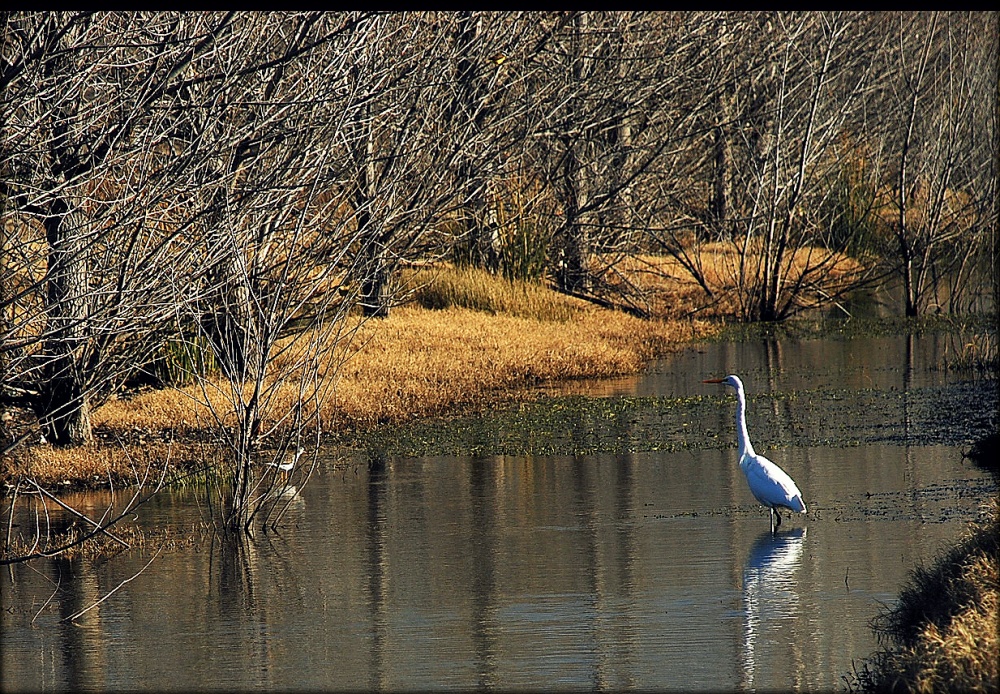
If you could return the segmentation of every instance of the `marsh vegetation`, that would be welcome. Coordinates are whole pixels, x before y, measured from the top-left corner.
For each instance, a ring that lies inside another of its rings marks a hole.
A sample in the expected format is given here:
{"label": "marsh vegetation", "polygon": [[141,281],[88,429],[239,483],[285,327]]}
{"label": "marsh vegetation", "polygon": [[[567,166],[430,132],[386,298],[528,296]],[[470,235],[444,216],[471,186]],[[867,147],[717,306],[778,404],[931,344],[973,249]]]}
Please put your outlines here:
{"label": "marsh vegetation", "polygon": [[[918,325],[984,311],[996,314],[996,111],[997,17],[996,13],[576,12],[149,12],[10,12],[1,18],[3,119],[0,164],[0,476],[10,501],[86,487],[108,487],[129,501],[46,546],[70,550],[113,533],[113,526],[166,485],[201,484],[214,490],[212,524],[230,542],[260,527],[277,480],[269,465],[304,447],[303,470],[312,471],[324,443],[428,417],[482,412],[499,403],[532,397],[547,383],[633,373],[679,346],[739,323],[780,331],[793,318],[826,310],[853,318],[852,296],[891,288],[891,311]],[[942,368],[988,373],[996,370],[996,329],[978,329],[954,348]],[[9,527],[4,562],[21,561],[35,541],[11,545]]]}
{"label": "marsh vegetation", "polygon": [[894,607],[883,611],[874,621],[874,626],[884,643],[878,652],[862,662],[848,682],[852,689],[868,692],[908,691],[915,692],[955,691],[984,693],[994,691],[1000,683],[1000,666],[996,657],[1000,645],[997,634],[998,598],[1000,594],[1000,544],[1000,519],[995,501],[987,516],[970,526],[958,544],[937,557],[931,563],[914,568]]}

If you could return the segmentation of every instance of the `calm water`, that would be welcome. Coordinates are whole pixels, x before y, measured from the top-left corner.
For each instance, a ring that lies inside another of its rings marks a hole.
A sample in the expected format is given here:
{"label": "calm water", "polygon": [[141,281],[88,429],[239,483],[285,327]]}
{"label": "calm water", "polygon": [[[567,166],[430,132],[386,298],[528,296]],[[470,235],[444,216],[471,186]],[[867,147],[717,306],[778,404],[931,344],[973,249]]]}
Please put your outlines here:
{"label": "calm water", "polygon": [[[867,623],[897,592],[912,567],[933,557],[955,539],[996,489],[994,480],[962,459],[960,450],[987,427],[996,406],[996,384],[938,369],[949,342],[944,336],[712,345],[683,353],[641,376],[579,387],[587,396],[516,408],[486,420],[460,420],[438,450],[416,451],[429,429],[406,433],[377,451],[354,451],[347,469],[333,467],[333,452],[299,492],[281,533],[260,534],[242,549],[224,548],[208,539],[190,548],[163,551],[144,572],[75,622],[59,621],[101,598],[148,563],[155,547],[100,563],[54,560],[10,567],[2,577],[2,685],[5,690],[475,689],[807,690],[843,688],[842,677],[877,646]],[[774,537],[735,463],[732,396],[701,379],[740,372],[750,392],[749,426],[755,446],[795,477],[811,513],[788,517]],[[164,494],[139,511],[141,524],[189,528],[207,513],[194,491]],[[73,504],[99,515],[110,501],[107,493],[72,496]]]}

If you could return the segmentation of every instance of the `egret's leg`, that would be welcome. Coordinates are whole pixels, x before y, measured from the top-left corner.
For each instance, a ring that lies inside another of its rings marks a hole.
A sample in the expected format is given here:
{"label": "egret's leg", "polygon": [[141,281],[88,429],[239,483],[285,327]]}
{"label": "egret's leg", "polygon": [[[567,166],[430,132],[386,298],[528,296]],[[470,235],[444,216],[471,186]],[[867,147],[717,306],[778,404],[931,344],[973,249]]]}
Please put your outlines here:
{"label": "egret's leg", "polygon": [[781,522],[780,513],[777,508],[773,509],[777,521],[774,527],[780,527]]}
{"label": "egret's leg", "polygon": [[770,525],[771,531],[773,534],[775,529],[774,516],[774,511],[773,507],[769,507],[770,517]]}

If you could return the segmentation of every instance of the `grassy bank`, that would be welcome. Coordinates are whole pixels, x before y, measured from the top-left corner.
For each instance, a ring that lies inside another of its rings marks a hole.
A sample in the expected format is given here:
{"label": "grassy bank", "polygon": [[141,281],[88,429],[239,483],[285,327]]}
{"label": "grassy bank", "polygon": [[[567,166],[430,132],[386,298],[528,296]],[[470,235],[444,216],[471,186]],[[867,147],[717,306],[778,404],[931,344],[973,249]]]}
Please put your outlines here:
{"label": "grassy bank", "polygon": [[[357,321],[347,332],[352,336],[338,348],[337,359],[324,376],[336,386],[320,405],[320,415],[328,432],[357,431],[381,424],[393,424],[429,416],[472,411],[517,398],[528,397],[537,386],[575,379],[604,377],[638,372],[650,361],[716,329],[706,322],[679,320],[642,320],[620,312],[602,309],[535,284],[485,280],[479,273],[450,271],[442,275],[415,280],[414,301],[393,310],[386,320]],[[167,467],[170,475],[214,464],[220,454],[211,444],[212,423],[209,411],[197,402],[205,395],[198,386],[131,393],[112,400],[96,411],[92,419],[98,442],[72,450],[38,444],[20,447],[15,456],[6,456],[0,476],[8,480],[24,474],[53,490],[138,483],[149,470]],[[296,386],[289,383],[285,399],[297,398]]]}
{"label": "grassy bank", "polygon": [[995,692],[1000,689],[998,623],[998,596],[1000,592],[1000,568],[998,564],[1000,533],[1000,516],[995,500],[988,518],[973,528],[963,540],[931,565],[913,570],[895,608],[875,620],[876,631],[887,643],[880,652],[864,663],[851,683],[852,689],[870,692]]}

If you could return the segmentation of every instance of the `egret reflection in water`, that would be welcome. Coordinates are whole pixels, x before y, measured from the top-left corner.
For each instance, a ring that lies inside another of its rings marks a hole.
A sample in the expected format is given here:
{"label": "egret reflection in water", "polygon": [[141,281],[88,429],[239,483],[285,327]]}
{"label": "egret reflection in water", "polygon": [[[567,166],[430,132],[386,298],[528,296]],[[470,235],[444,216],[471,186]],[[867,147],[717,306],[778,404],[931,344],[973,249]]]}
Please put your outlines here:
{"label": "egret reflection in water", "polygon": [[755,653],[758,646],[777,642],[774,632],[785,627],[784,623],[796,617],[799,612],[799,598],[794,574],[800,565],[807,528],[797,528],[785,532],[773,533],[767,530],[759,536],[752,546],[743,571],[743,605],[745,613],[745,622],[741,654],[746,688],[753,687],[756,660]]}

